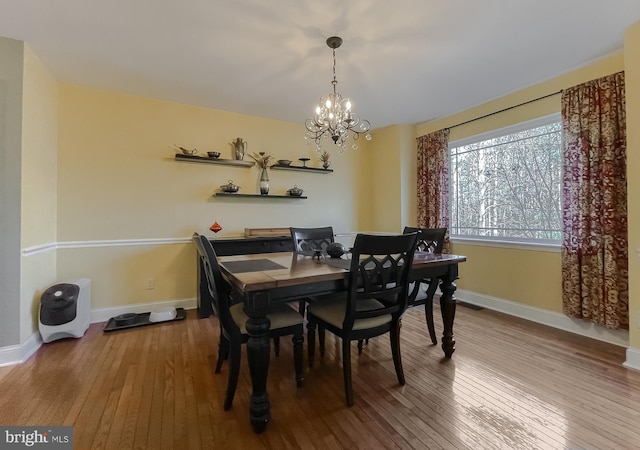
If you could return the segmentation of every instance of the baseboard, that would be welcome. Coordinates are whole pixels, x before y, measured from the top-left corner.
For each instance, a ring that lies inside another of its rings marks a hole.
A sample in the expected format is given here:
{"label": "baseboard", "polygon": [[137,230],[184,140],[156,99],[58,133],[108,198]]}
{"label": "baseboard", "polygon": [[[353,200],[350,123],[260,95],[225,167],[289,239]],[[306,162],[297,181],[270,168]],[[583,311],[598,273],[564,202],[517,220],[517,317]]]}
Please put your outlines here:
{"label": "baseboard", "polygon": [[627,360],[623,365],[628,368],[636,370],[640,370],[640,349],[631,347],[627,349],[626,354]]}
{"label": "baseboard", "polygon": [[[197,300],[193,298],[159,302],[134,304],[115,307],[95,309],[91,311],[90,322],[95,323],[106,322],[111,318],[124,313],[140,313],[152,311],[158,307],[167,306],[181,307],[186,310],[196,308],[197,304]],[[39,332],[35,331],[23,344],[4,347],[0,347],[0,367],[13,365],[23,363],[37,351],[42,346],[43,342]]]}
{"label": "baseboard", "polygon": [[469,291],[460,289],[456,291],[456,298],[462,301],[479,306],[556,328],[623,347],[629,347],[629,342],[628,331],[624,330],[611,330],[585,321],[569,318],[563,314],[534,307]]}
{"label": "baseboard", "polygon": [[0,367],[23,363],[39,349],[43,342],[39,332],[35,332],[23,343],[19,345],[14,345],[0,348]]}

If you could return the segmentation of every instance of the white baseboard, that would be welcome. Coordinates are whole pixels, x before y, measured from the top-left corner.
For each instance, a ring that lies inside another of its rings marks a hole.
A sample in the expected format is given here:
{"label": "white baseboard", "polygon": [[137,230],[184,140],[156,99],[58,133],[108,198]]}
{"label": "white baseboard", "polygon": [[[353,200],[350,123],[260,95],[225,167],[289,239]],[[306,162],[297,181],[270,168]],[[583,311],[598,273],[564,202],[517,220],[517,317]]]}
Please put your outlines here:
{"label": "white baseboard", "polygon": [[460,289],[456,291],[456,298],[461,301],[514,316],[560,329],[627,348],[626,355],[627,359],[623,366],[633,369],[640,370],[640,349],[629,347],[628,330],[612,330],[576,319],[572,319],[562,314],[514,302]]}
{"label": "white baseboard", "polygon": [[19,364],[24,362],[39,349],[43,342],[40,334],[37,332],[31,335],[25,342],[19,345],[15,345],[4,347],[0,347],[0,367]]}
{"label": "white baseboard", "polygon": [[623,365],[628,368],[636,370],[640,370],[640,349],[629,347],[631,348],[627,348],[626,354],[627,360]]}
{"label": "white baseboard", "polygon": [[[158,307],[169,306],[180,307],[186,309],[194,309],[197,305],[197,300],[193,298],[189,299],[174,300],[161,302],[143,303],[107,308],[96,309],[91,311],[90,321],[93,323],[105,322],[111,318],[124,313],[140,313],[152,311]],[[23,363],[39,349],[43,343],[40,333],[36,331],[23,344],[4,347],[0,347],[0,367],[13,365]]]}
{"label": "white baseboard", "polygon": [[613,330],[580,320],[570,318],[563,314],[543,309],[485,295],[460,289],[455,292],[456,299],[472,304],[535,322],[616,345],[624,347],[628,347],[629,343],[628,331],[624,330]]}

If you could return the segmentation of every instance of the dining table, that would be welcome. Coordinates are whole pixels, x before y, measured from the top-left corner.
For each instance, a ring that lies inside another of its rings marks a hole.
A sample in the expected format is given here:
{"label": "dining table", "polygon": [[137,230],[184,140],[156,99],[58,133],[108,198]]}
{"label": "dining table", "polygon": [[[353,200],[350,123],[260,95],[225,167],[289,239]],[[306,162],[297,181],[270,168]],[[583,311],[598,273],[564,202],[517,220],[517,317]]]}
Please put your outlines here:
{"label": "dining table", "polygon": [[[347,255],[340,258],[330,258],[325,254],[288,252],[266,253],[219,256],[218,260],[223,276],[232,287],[234,299],[243,302],[245,311],[249,318],[245,326],[248,335],[247,350],[248,362],[253,389],[250,400],[250,419],[254,432],[259,433],[265,430],[270,417],[270,402],[266,387],[270,355],[270,342],[268,335],[270,325],[267,315],[274,304],[307,297],[333,293],[346,290],[350,261]],[[416,252],[412,261],[409,281],[417,281],[427,278],[439,278],[440,296],[440,306],[443,322],[442,349],[446,357],[450,359],[455,349],[453,327],[456,305],[454,293],[456,289],[455,281],[458,277],[458,264],[466,261],[466,256],[447,254],[436,254],[428,252]]]}

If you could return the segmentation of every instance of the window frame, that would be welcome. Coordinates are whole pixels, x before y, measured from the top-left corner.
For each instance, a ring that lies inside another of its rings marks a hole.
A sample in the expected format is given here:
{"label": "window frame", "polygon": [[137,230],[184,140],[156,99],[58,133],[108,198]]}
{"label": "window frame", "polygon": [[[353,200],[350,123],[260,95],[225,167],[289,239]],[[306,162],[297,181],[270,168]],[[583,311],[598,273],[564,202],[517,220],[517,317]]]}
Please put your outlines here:
{"label": "window frame", "polygon": [[[535,128],[554,123],[561,123],[561,112],[556,112],[551,114],[488,131],[452,141],[449,142],[448,147],[449,154],[448,161],[449,174],[453,174],[452,165],[452,157],[451,150],[454,148],[476,143]],[[497,237],[455,235],[450,232],[450,238],[451,242],[474,244],[486,246],[493,246],[528,249],[534,248],[539,249],[544,249],[552,251],[559,251],[562,244],[562,237],[558,240],[544,239],[537,239]],[[453,176],[449,176],[449,204],[453,206]],[[453,225],[452,208],[449,208],[449,223]],[[562,181],[562,173],[560,178]]]}

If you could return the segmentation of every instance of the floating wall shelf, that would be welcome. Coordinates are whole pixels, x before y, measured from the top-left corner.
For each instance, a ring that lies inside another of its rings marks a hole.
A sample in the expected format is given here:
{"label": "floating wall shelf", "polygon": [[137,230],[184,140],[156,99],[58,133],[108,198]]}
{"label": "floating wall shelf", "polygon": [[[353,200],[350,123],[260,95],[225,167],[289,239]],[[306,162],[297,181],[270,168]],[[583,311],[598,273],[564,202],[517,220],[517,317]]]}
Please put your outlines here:
{"label": "floating wall shelf", "polygon": [[251,167],[255,165],[255,162],[246,161],[240,160],[226,159],[205,157],[201,156],[180,154],[175,154],[175,161],[182,161],[203,163],[225,165],[229,165],[241,167]]}
{"label": "floating wall shelf", "polygon": [[284,199],[282,198],[291,199],[306,199],[308,196],[300,196],[280,195],[276,195],[268,194],[270,195],[252,194],[229,193],[223,192],[216,192],[214,195],[217,197],[231,197],[260,198],[264,199],[275,198]]}
{"label": "floating wall shelf", "polygon": [[299,171],[319,173],[331,173],[334,171],[331,169],[318,168],[312,167],[298,166],[294,166],[288,165],[290,166],[278,165],[277,164],[269,167],[274,170],[288,170]]}

